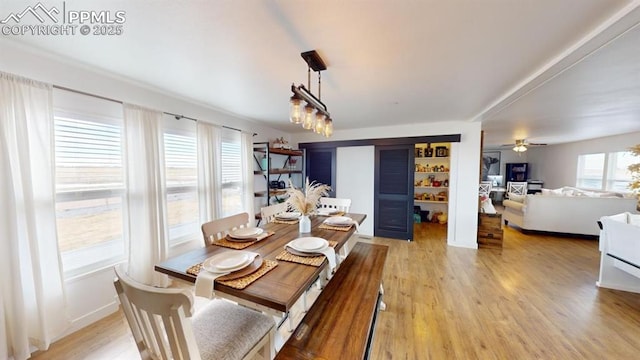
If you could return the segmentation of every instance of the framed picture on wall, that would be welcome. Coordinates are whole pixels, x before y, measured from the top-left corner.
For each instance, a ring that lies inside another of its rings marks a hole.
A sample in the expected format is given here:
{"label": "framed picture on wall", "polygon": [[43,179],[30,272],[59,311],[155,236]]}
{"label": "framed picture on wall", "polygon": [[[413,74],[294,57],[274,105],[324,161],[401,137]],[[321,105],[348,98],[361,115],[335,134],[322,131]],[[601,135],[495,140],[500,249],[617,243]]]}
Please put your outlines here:
{"label": "framed picture on wall", "polygon": [[487,180],[487,175],[500,175],[500,161],[501,155],[500,151],[487,151],[482,153],[482,179]]}

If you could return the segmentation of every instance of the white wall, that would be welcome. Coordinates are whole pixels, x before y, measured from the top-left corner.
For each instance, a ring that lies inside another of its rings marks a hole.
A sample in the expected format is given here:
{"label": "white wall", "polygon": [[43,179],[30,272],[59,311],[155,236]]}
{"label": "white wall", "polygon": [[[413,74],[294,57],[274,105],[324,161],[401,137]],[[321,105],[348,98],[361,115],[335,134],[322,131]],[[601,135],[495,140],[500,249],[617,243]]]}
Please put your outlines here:
{"label": "white wall", "polygon": [[[375,146],[362,146],[360,147],[341,147],[337,149],[336,160],[336,198],[349,198],[353,201],[349,212],[364,214],[368,215],[366,219],[359,227],[359,233],[363,235],[373,236],[374,210],[374,201],[373,192],[374,184]],[[371,189],[371,194],[361,190],[362,189]],[[352,171],[355,167],[358,171]]]}
{"label": "white wall", "polygon": [[[462,247],[477,248],[477,217],[478,207],[477,189],[479,177],[480,147],[480,137],[481,123],[451,122],[425,123],[360,129],[336,130],[331,138],[327,139],[310,132],[293,134],[291,139],[294,143],[387,138],[425,136],[436,135],[461,134],[461,142],[451,144],[450,160],[451,164],[449,198],[449,216],[447,240],[449,245]],[[349,193],[342,193],[344,197],[359,198],[372,197],[373,191],[373,182],[365,185],[351,188]],[[362,165],[341,168],[343,178],[353,178],[358,176]],[[348,160],[352,163],[357,163],[358,159],[352,157]]]}
{"label": "white wall", "polygon": [[531,148],[527,152],[527,160],[531,165],[531,178],[543,180],[545,188],[559,188],[563,186],[576,186],[577,164],[578,156],[583,154],[628,151],[628,148],[640,143],[640,132],[627,134],[607,137],[563,144]]}
{"label": "white wall", "polygon": [[[33,51],[6,39],[0,39],[0,71],[9,73],[40,81],[155,109],[178,114],[217,124],[257,133],[254,141],[265,141],[288,135],[273,129],[259,125],[247,119],[241,118],[203,105],[190,102],[171,94],[166,93],[93,69],[47,54]],[[113,269],[109,267],[64,282],[69,306],[67,310],[73,326],[68,330],[67,334],[77,330],[117,310],[116,294],[113,285]],[[186,244],[179,250],[185,250],[195,246],[202,246],[199,241],[198,244]]]}

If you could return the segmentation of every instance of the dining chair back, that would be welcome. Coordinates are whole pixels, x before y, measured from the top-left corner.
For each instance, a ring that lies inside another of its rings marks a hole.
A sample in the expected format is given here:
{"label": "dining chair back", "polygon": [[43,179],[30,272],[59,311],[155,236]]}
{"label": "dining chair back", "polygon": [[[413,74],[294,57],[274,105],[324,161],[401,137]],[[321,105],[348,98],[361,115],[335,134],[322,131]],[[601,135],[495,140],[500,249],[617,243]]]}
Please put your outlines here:
{"label": "dining chair back", "polygon": [[351,199],[339,198],[321,197],[319,203],[319,208],[330,208],[334,209],[348,213],[350,208],[351,203]]}
{"label": "dining chair back", "polygon": [[265,224],[270,222],[274,220],[277,215],[282,213],[287,212],[288,206],[285,202],[280,203],[264,207],[261,208],[261,221],[264,221]]}
{"label": "dining chair back", "polygon": [[520,195],[526,195],[527,193],[527,182],[508,182],[507,185],[507,197],[509,194]]}
{"label": "dining chair back", "polygon": [[154,287],[139,283],[130,278],[121,264],[115,267],[116,278],[113,283],[142,359],[252,359],[256,358],[273,359],[275,355],[274,339],[275,333],[275,322],[271,318],[256,311],[248,309],[220,299],[213,300],[194,313],[193,293],[187,289]]}
{"label": "dining chair back", "polygon": [[202,225],[201,228],[203,235],[205,246],[210,245],[214,242],[223,238],[232,230],[249,226],[249,214],[245,212],[208,222]]}
{"label": "dining chair back", "polygon": [[487,198],[490,194],[492,189],[492,182],[490,181],[481,181],[479,185],[479,195],[482,196],[487,196]]}

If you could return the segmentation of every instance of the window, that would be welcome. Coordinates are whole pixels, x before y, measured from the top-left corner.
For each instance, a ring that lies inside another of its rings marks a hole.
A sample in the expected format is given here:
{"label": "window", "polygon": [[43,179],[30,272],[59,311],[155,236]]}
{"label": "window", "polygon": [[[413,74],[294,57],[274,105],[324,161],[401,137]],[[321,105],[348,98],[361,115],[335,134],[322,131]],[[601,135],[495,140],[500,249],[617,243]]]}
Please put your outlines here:
{"label": "window", "polygon": [[242,161],[241,134],[237,131],[226,129],[222,129],[221,159],[222,189],[222,212],[221,217],[230,216],[245,211],[243,199],[243,189],[244,181],[242,171]]}
{"label": "window", "polygon": [[603,184],[605,156],[604,152],[599,154],[590,154],[580,155],[578,159],[578,171],[576,185],[578,187],[589,189],[602,189]]}
{"label": "window", "polygon": [[179,124],[172,119],[172,123],[164,131],[164,145],[167,200],[167,210],[169,230],[169,240],[171,245],[198,238],[200,237],[200,226],[197,184],[197,150],[196,145],[195,122],[182,122],[182,128],[176,128]]}
{"label": "window", "polygon": [[125,242],[125,212],[126,206],[122,146],[122,119],[100,118],[92,115],[65,113],[57,110],[54,117],[55,137],[56,191],[56,214],[59,245],[65,276],[73,276],[100,267],[111,265],[123,259],[126,253]]}
{"label": "window", "polygon": [[634,156],[630,151],[618,152],[580,155],[578,159],[578,169],[576,186],[583,188],[599,190],[608,190],[622,192],[630,191],[629,186],[632,180],[631,174],[628,170],[628,166],[634,163],[640,162],[639,158]]}
{"label": "window", "polygon": [[606,182],[606,189],[616,191],[630,191],[629,186],[632,181],[632,177],[631,173],[628,169],[629,166],[640,161],[640,160],[630,152],[624,151],[626,152],[618,152],[609,154],[609,161]]}

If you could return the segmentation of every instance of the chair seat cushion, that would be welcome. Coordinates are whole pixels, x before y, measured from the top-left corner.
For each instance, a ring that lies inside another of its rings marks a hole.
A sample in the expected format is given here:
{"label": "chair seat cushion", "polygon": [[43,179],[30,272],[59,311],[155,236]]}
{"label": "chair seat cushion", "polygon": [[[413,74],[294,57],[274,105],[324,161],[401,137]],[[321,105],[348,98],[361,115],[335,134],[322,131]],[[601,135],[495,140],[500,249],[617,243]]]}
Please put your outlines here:
{"label": "chair seat cushion", "polygon": [[230,360],[235,359],[242,359],[251,348],[275,326],[274,320],[263,314],[220,299],[215,299],[197,312],[192,318],[193,331],[202,359]]}

